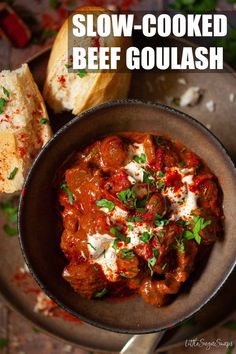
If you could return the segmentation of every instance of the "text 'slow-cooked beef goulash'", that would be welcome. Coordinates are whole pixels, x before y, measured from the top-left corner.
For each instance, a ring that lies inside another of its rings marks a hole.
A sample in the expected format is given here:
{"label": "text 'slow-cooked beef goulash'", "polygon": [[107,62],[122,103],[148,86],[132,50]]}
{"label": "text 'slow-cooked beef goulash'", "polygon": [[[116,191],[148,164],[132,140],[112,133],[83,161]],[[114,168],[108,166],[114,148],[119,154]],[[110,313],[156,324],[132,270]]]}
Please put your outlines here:
{"label": "text 'slow-cooked beef goulash'", "polygon": [[99,298],[105,296],[126,296],[130,294],[139,293],[147,303],[159,306],[166,304],[171,299],[171,295],[178,293],[182,284],[187,280],[197,260],[222,234],[222,225],[223,217],[221,192],[216,178],[202,160],[186,147],[165,137],[141,133],[123,133],[103,138],[75,155],[67,167],[60,185],[59,200],[61,205],[64,230],[61,239],[61,248],[69,262],[63,272],[63,276],[80,295],[87,298]]}

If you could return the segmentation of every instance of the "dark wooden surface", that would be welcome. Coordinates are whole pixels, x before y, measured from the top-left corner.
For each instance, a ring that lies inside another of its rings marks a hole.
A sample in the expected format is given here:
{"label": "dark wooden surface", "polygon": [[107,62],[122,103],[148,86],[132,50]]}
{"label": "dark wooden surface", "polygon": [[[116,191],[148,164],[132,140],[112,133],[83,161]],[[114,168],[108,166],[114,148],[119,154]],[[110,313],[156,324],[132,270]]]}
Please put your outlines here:
{"label": "dark wooden surface", "polygon": [[[11,310],[0,300],[0,340],[4,338],[8,340],[8,345],[0,350],[4,354],[61,354],[65,353],[80,354],[88,354],[88,352],[57,340],[41,332],[36,333],[32,324],[25,320],[22,316]],[[32,44],[25,49],[21,50],[13,48],[10,44],[0,38],[0,70],[10,68],[14,68],[18,66],[40,50],[45,47],[50,43],[51,39],[49,39],[43,44]],[[21,12],[21,8],[28,9],[42,23],[44,14],[50,14],[55,20],[48,25],[55,29],[63,19],[63,16],[59,16],[57,11],[50,8],[49,0],[19,0],[14,2],[13,6]],[[212,347],[210,350],[206,351],[206,345],[200,343],[200,346],[194,347],[189,347],[183,346],[167,351],[168,354],[199,353],[213,352],[216,354],[228,353],[225,346]],[[205,342],[213,343],[217,338],[228,342],[236,340],[236,332],[222,327],[218,327],[204,335]],[[146,8],[150,6],[161,9],[164,2],[160,1],[150,1],[142,1],[142,8]],[[63,2],[69,9],[73,1],[64,0]],[[232,318],[236,320],[236,313],[232,313]],[[77,2],[74,0],[73,5]]]}

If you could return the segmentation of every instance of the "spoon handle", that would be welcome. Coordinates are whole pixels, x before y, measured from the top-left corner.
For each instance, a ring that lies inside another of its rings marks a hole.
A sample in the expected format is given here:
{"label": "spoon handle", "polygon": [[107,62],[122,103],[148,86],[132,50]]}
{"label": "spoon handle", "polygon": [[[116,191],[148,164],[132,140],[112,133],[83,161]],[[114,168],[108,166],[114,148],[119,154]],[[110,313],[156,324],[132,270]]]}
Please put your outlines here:
{"label": "spoon handle", "polygon": [[157,332],[159,333],[155,333],[143,335],[134,335],[126,344],[120,352],[120,354],[153,354],[154,350],[161,340],[165,332]]}

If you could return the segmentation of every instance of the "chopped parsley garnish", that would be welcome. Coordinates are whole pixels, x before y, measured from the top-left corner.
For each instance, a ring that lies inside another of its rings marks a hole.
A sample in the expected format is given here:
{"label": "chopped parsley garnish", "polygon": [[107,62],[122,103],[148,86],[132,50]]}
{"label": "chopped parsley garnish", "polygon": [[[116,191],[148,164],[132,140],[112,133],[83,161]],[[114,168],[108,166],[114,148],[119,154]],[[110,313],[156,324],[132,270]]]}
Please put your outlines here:
{"label": "chopped parsley garnish", "polygon": [[139,222],[143,222],[144,221],[141,217],[137,216],[132,216],[134,217],[128,217],[127,220],[129,222],[136,222],[134,221]]}
{"label": "chopped parsley garnish", "polygon": [[96,205],[102,208],[106,208],[110,211],[109,212],[113,210],[115,208],[115,204],[111,201],[107,199],[102,199],[98,201],[97,200]]}
{"label": "chopped parsley garnish", "polygon": [[59,7],[59,1],[57,0],[50,0],[50,4],[51,8],[56,9]]}
{"label": "chopped parsley garnish", "polygon": [[148,243],[154,236],[154,234],[151,234],[147,232],[143,232],[140,237],[140,240],[144,242],[144,243]]}
{"label": "chopped parsley garnish", "polygon": [[131,260],[132,259],[136,256],[135,255],[133,251],[125,248],[124,248],[120,250],[119,250],[118,254],[120,255],[121,259]]}
{"label": "chopped parsley garnish", "polygon": [[155,256],[153,258],[149,258],[147,263],[149,268],[151,272],[151,277],[153,274],[153,268],[156,263],[157,260]]}
{"label": "chopped parsley garnish", "polygon": [[13,201],[8,201],[4,202],[0,202],[0,208],[4,213],[6,216],[8,224],[7,222],[3,227],[4,232],[10,237],[15,236],[18,234],[18,231],[16,226],[15,225],[17,221],[17,207],[15,207]]}
{"label": "chopped parsley garnish", "polygon": [[107,294],[108,292],[109,291],[105,288],[103,289],[99,292],[98,292],[93,296],[96,298],[100,298]]}
{"label": "chopped parsley garnish", "polygon": [[126,235],[124,235],[118,230],[114,227],[112,227],[111,226],[110,231],[118,240],[123,241],[128,243],[129,241],[130,243],[130,238],[125,236]]}
{"label": "chopped parsley garnish", "polygon": [[160,136],[156,136],[155,140],[157,145],[163,145],[164,142],[162,137]]}
{"label": "chopped parsley garnish", "polygon": [[161,171],[158,171],[158,175],[157,173],[158,177],[160,177],[161,178],[165,176],[165,173]]}
{"label": "chopped parsley garnish", "polygon": [[227,321],[225,324],[224,323],[222,327],[232,330],[236,330],[236,321],[232,320]]}
{"label": "chopped parsley garnish", "polygon": [[185,167],[185,162],[183,160],[178,163],[180,167],[183,167],[181,168]]}
{"label": "chopped parsley garnish", "polygon": [[74,199],[74,197],[66,182],[64,182],[61,186],[60,188],[66,192],[68,196],[68,200],[69,204],[71,204],[72,206]]}
{"label": "chopped parsley garnish", "polygon": [[10,223],[16,223],[17,221],[17,207],[15,207],[12,201],[7,201],[5,202],[0,202],[0,209],[3,211],[7,218]]}
{"label": "chopped parsley garnish", "polygon": [[116,250],[118,246],[119,240],[120,239],[115,239],[113,245],[112,244],[113,249],[115,249]]}
{"label": "chopped parsley garnish", "polygon": [[4,110],[4,108],[7,104],[6,100],[4,98],[0,98],[0,114],[2,114]]}
{"label": "chopped parsley garnish", "polygon": [[9,92],[3,85],[2,89],[3,87],[3,92],[6,97],[9,98],[10,96]]}
{"label": "chopped parsley garnish", "polygon": [[117,194],[119,199],[125,204],[130,206],[130,207],[134,208],[136,207],[137,199],[135,194],[133,190],[129,188],[127,189],[122,191]]}
{"label": "chopped parsley garnish", "polygon": [[97,273],[99,270],[99,268],[95,265],[94,264],[94,269]]}
{"label": "chopped parsley garnish", "polygon": [[167,265],[167,263],[164,263],[161,268],[163,269],[161,270],[165,270],[165,269]]}
{"label": "chopped parsley garnish", "polygon": [[49,120],[46,118],[41,118],[40,120],[40,124],[43,125],[45,125],[49,123]]}
{"label": "chopped parsley garnish", "polygon": [[158,180],[157,187],[161,189],[164,187],[164,181],[160,180],[159,182]]}
{"label": "chopped parsley garnish", "polygon": [[133,225],[129,224],[127,227],[129,231],[133,231],[134,227]]}
{"label": "chopped parsley garnish", "polygon": [[210,12],[214,11],[218,0],[175,0],[175,2],[170,4],[169,6],[173,9],[177,11],[182,11],[188,13],[203,13]]}
{"label": "chopped parsley garnish", "polygon": [[95,247],[89,242],[86,243],[95,251],[97,250],[96,247]]}
{"label": "chopped parsley garnish", "polygon": [[79,71],[78,69],[77,75],[81,78],[85,77],[87,74],[86,70],[84,69],[80,69]]}
{"label": "chopped parsley garnish", "polygon": [[0,338],[0,350],[1,350],[6,347],[8,346],[9,342],[9,340],[5,338]]}
{"label": "chopped parsley garnish", "polygon": [[72,64],[71,63],[67,63],[66,65],[65,63],[65,66],[67,69],[72,68]]}
{"label": "chopped parsley garnish", "polygon": [[143,183],[147,183],[147,184],[155,186],[155,184],[153,176],[152,176],[150,171],[144,170],[143,177]]}
{"label": "chopped parsley garnish", "polygon": [[4,232],[10,237],[16,236],[18,233],[18,229],[15,227],[13,227],[7,224],[6,223],[3,227]]}
{"label": "chopped parsley garnish", "polygon": [[185,251],[185,247],[184,242],[181,236],[180,239],[177,239],[176,237],[177,247],[177,248],[180,253],[184,253]]}
{"label": "chopped parsley garnish", "polygon": [[34,333],[40,333],[41,332],[40,329],[36,328],[38,327],[33,327],[32,330]]}
{"label": "chopped parsley garnish", "polygon": [[87,160],[91,159],[94,155],[98,153],[98,149],[97,148],[93,148],[89,153],[86,158]]}
{"label": "chopped parsley garnish", "polygon": [[201,242],[201,237],[199,234],[199,232],[209,225],[211,224],[211,220],[205,221],[204,223],[204,219],[203,217],[199,217],[194,215],[193,217],[194,223],[193,231],[187,230],[185,231],[184,236],[187,240],[195,239],[195,240],[199,245]]}
{"label": "chopped parsley garnish", "polygon": [[142,164],[146,162],[146,155],[143,153],[141,153],[140,157],[138,156],[134,156],[134,158],[133,158],[135,162],[140,163]]}
{"label": "chopped parsley garnish", "polygon": [[7,178],[9,179],[7,180],[13,180],[17,173],[19,169],[16,167],[11,171],[11,172]]}
{"label": "chopped parsley garnish", "polygon": [[155,257],[158,257],[159,253],[158,249],[154,247],[153,246],[152,250]]}
{"label": "chopped parsley garnish", "polygon": [[157,214],[156,213],[154,224],[159,227],[161,227],[165,226],[169,224],[169,220],[167,219],[163,219],[161,215]]}
{"label": "chopped parsley garnish", "polygon": [[120,277],[121,276],[125,278],[130,278],[125,272],[121,271],[120,273]]}

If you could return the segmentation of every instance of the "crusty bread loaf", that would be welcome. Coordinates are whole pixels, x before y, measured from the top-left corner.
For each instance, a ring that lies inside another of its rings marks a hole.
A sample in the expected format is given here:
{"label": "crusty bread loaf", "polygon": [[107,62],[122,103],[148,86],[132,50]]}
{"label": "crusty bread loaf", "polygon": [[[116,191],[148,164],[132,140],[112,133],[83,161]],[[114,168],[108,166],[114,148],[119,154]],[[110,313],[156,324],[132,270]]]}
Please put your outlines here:
{"label": "crusty bread loaf", "polygon": [[[53,110],[57,112],[68,110],[76,115],[87,109],[102,103],[116,99],[126,98],[129,90],[131,75],[129,72],[122,73],[101,71],[96,73],[88,72],[82,78],[76,73],[68,72],[68,63],[71,63],[71,59],[68,53],[68,31],[71,31],[71,18],[64,23],[57,36],[52,49],[48,65],[46,78],[43,95],[45,99]],[[123,37],[115,37],[111,36],[104,38],[99,38],[101,47],[119,47],[123,50],[131,45],[131,39]],[[80,13],[93,13],[95,19],[101,13],[109,13],[109,11],[99,7],[81,7],[75,12]],[[84,37],[75,39],[74,46],[82,47],[86,48],[94,46],[95,38]],[[124,71],[124,60],[120,60],[119,72]]]}
{"label": "crusty bread loaf", "polygon": [[47,113],[44,102],[27,64],[24,64],[18,69],[14,71],[5,70],[0,73],[0,193],[13,193],[22,189],[24,178],[33,160],[41,148],[51,138],[51,131]]}

